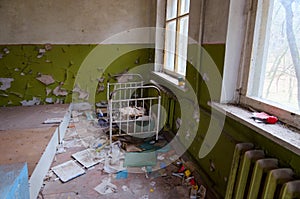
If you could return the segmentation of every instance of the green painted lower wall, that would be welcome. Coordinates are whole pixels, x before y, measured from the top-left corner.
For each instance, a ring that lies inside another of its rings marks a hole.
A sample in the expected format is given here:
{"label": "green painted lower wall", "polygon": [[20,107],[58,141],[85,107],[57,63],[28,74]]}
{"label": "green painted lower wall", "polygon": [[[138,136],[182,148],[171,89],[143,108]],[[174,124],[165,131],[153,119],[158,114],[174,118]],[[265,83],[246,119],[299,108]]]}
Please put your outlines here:
{"label": "green painted lower wall", "polygon": [[[300,157],[294,153],[275,143],[249,128],[230,118],[226,117],[222,132],[216,144],[208,155],[203,158],[199,158],[199,151],[207,132],[209,124],[212,118],[211,112],[211,108],[208,104],[210,97],[209,91],[205,81],[201,76],[196,78],[194,74],[198,74],[189,62],[187,72],[187,80],[190,81],[194,89],[198,96],[198,101],[200,108],[200,119],[198,131],[191,145],[188,150],[191,155],[198,164],[199,169],[206,184],[216,192],[219,196],[219,198],[224,198],[226,191],[228,177],[230,172],[234,148],[237,143],[244,142],[250,142],[254,144],[256,148],[263,149],[265,152],[267,157],[274,157],[280,160],[280,166],[292,168],[299,177],[300,175]],[[225,44],[210,44],[208,45],[203,45],[203,47],[209,54],[214,61],[220,73],[223,71],[223,67],[225,51]],[[175,108],[173,117],[170,119],[174,122],[171,128],[175,133],[177,129],[175,123],[176,119],[181,117],[179,102],[175,102]],[[214,81],[213,77],[210,77],[210,81]],[[198,85],[193,81],[198,80]],[[184,136],[180,138],[184,141]]]}
{"label": "green painted lower wall", "polygon": [[[112,78],[108,77],[130,69],[136,66],[153,62],[154,50],[148,47],[152,45],[136,44],[107,44],[105,45],[10,45],[0,46],[0,78],[12,78],[10,86],[0,85],[0,102],[0,106],[17,106],[21,105],[21,101],[32,101],[34,97],[40,99],[40,104],[53,103],[68,103],[72,102],[72,98],[77,95],[73,90],[76,83],[81,81],[80,89],[84,92],[89,91],[90,87],[96,87],[95,93],[81,100],[96,101],[106,99],[106,92],[99,88],[103,86],[106,88],[106,83],[116,81]],[[36,79],[42,75],[49,75],[53,78],[53,82],[47,85]],[[95,54],[95,49],[99,53],[96,58],[91,58],[90,54]],[[109,63],[103,64],[105,59],[109,59]],[[89,69],[83,71],[84,67]],[[56,88],[58,92],[53,92]],[[116,58],[112,55],[118,55]],[[83,80],[86,84],[84,86]]]}

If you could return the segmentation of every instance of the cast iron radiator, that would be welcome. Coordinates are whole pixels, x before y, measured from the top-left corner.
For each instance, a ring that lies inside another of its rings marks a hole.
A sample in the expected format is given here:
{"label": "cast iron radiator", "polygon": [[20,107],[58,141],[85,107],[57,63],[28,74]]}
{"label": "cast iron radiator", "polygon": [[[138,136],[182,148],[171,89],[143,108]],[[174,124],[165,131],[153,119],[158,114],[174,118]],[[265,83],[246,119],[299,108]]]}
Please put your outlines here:
{"label": "cast iron radiator", "polygon": [[255,149],[253,143],[239,143],[235,147],[231,169],[228,181],[225,199],[245,199],[243,198],[252,199],[273,199],[277,198],[282,199],[291,199],[300,198],[300,180],[295,179],[295,175],[291,168],[279,168],[277,159],[266,157],[264,151]]}

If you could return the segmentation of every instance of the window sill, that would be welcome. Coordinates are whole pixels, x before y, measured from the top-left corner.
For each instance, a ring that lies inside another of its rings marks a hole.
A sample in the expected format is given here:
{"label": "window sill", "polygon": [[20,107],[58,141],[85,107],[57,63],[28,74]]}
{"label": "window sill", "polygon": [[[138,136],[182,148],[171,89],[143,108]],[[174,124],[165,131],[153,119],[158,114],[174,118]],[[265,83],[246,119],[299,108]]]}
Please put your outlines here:
{"label": "window sill", "polygon": [[225,114],[229,117],[235,120],[248,127],[269,139],[276,143],[293,152],[298,155],[300,155],[300,133],[292,130],[286,127],[281,124],[269,124],[259,123],[255,122],[252,118],[252,113],[242,108],[232,105],[222,104],[213,102],[209,105],[213,108]]}
{"label": "window sill", "polygon": [[[170,85],[184,92],[186,92],[188,90],[186,86],[179,86],[179,83],[177,79],[167,74],[160,72],[154,72],[154,71],[151,73],[155,75],[155,77],[159,77],[159,80],[164,80]],[[160,81],[157,82],[160,83]],[[165,83],[164,81],[163,83]]]}

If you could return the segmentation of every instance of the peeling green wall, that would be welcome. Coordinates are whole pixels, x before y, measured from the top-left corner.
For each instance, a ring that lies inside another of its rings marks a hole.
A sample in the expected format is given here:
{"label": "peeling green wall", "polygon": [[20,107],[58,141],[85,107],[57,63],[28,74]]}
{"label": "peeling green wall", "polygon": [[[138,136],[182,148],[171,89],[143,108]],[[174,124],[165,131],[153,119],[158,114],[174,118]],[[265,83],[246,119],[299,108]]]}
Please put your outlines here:
{"label": "peeling green wall", "polygon": [[[0,52],[2,55],[0,61],[0,78],[11,78],[15,79],[11,83],[11,87],[4,90],[0,90],[0,106],[19,106],[23,100],[30,101],[35,97],[40,99],[40,104],[46,104],[46,98],[52,98],[53,103],[68,103],[72,102],[72,95],[74,87],[74,83],[79,69],[86,58],[97,46],[95,45],[52,45],[48,46],[42,45],[6,45],[0,47]],[[103,67],[99,59],[97,63],[99,77],[105,77],[103,84],[106,88],[107,81],[109,81],[108,74],[113,75],[120,73],[139,65],[151,62],[153,62],[153,50],[144,47],[144,45],[132,44],[108,44],[102,46],[103,51],[101,56],[109,56],[108,52],[112,53],[124,50],[125,53],[118,57],[108,66]],[[36,79],[41,75],[51,75],[55,81],[51,85],[46,85]],[[106,92],[97,92],[95,95],[95,101],[106,100]],[[68,92],[66,96],[62,95],[56,96],[52,91],[61,84],[60,90]],[[45,49],[50,48],[43,53],[40,49]],[[51,89],[51,93],[47,95],[46,91]],[[131,52],[125,49],[137,49]],[[91,82],[91,84],[98,84],[98,82]],[[83,74],[84,76],[89,77],[89,74]],[[99,81],[94,79],[88,81]]]}
{"label": "peeling green wall", "polygon": [[[228,177],[230,172],[234,148],[237,143],[244,142],[249,142],[254,143],[255,147],[264,150],[267,157],[274,157],[278,159],[281,167],[291,167],[298,176],[300,176],[300,157],[294,153],[275,143],[249,128],[230,118],[226,117],[225,123],[220,137],[217,143],[209,154],[204,158],[200,159],[198,155],[202,143],[208,130],[208,126],[212,118],[211,111],[211,107],[206,103],[210,101],[209,92],[205,81],[201,77],[195,77],[195,74],[198,74],[196,70],[188,62],[187,75],[187,80],[190,81],[194,89],[198,96],[198,101],[200,108],[200,117],[199,128],[197,134],[188,150],[191,155],[198,163],[198,167],[204,182],[218,193],[220,198],[224,198],[226,191]],[[202,46],[211,56],[222,75],[225,51],[225,44],[208,44]],[[174,116],[171,119],[173,124],[170,128],[175,132],[177,131],[175,124],[176,119],[181,117],[179,102],[175,102]],[[184,136],[180,138],[184,141]],[[213,81],[213,77],[209,80]],[[198,80],[197,84],[194,80]]]}
{"label": "peeling green wall", "polygon": [[[14,78],[10,88],[0,92],[0,106],[4,106],[21,105],[19,101],[26,100],[32,100],[33,96],[41,98],[41,104],[44,104],[46,97],[53,97],[54,101],[59,100],[68,103],[72,101],[72,92],[78,71],[85,59],[96,47],[96,45],[52,45],[51,50],[47,51],[41,58],[37,58],[38,50],[45,47],[44,45],[11,45],[0,47],[0,53],[4,55],[0,60],[0,78]],[[211,100],[206,83],[189,62],[187,70],[187,79],[191,84],[197,94],[200,107],[200,119],[198,131],[196,136],[188,150],[194,159],[199,163],[198,166],[205,182],[219,194],[221,199],[225,195],[228,177],[230,171],[233,152],[236,143],[241,142],[250,142],[254,143],[256,147],[264,150],[268,157],[277,157],[280,161],[280,166],[292,167],[296,173],[300,176],[300,157],[245,126],[227,117],[221,136],[211,152],[204,158],[200,159],[198,155],[202,143],[205,137],[211,119],[211,111],[210,106],[206,103]],[[139,45],[134,45],[125,44],[119,45],[116,44],[112,45],[104,45],[102,56],[107,57],[111,53],[122,51],[126,52],[110,63],[108,67],[104,67],[103,62],[95,60],[94,65],[99,68],[99,77],[105,76],[104,85],[109,81],[108,74],[114,75],[137,66],[153,62],[153,57],[154,51],[151,47],[145,48]],[[217,66],[220,73],[222,73],[225,53],[225,44],[208,44],[202,46],[210,55]],[[176,119],[181,117],[180,104],[175,100],[170,100],[164,95],[163,104],[166,109],[171,108],[169,118],[169,128],[176,132]],[[52,93],[46,96],[46,87],[53,89],[58,86],[60,82],[64,82],[62,87],[69,93],[66,97],[53,95]],[[52,75],[55,80],[53,84],[46,86],[36,79],[38,73]],[[106,99],[106,91],[95,94],[95,101]],[[11,51],[7,54],[2,50],[7,47]],[[88,80],[90,74],[86,74]],[[130,51],[127,49],[138,49]],[[184,141],[184,137],[179,138]]]}

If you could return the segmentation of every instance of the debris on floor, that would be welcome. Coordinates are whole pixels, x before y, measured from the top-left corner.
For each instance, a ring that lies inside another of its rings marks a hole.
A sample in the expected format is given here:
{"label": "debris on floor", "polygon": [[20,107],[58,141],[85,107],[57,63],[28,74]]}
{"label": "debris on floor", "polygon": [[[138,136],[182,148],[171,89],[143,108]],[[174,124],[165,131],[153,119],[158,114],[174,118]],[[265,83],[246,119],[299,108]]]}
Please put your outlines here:
{"label": "debris on floor", "polygon": [[62,182],[66,182],[75,178],[85,173],[85,170],[83,169],[74,162],[75,161],[70,160],[66,162],[61,164],[54,167],[52,167],[52,171],[59,177]]}
{"label": "debris on floor", "polygon": [[205,198],[206,190],[204,186],[199,184],[193,175],[195,171],[195,166],[190,162],[184,162],[176,152],[176,148],[169,145],[163,135],[159,135],[158,141],[154,137],[144,138],[139,138],[128,136],[113,137],[113,143],[110,145],[108,134],[108,128],[105,108],[106,102],[98,103],[97,111],[95,114],[89,109],[78,110],[73,110],[71,116],[71,120],[62,142],[59,146],[54,160],[48,174],[44,180],[44,185],[40,192],[39,199],[66,198],[96,198],[103,197],[120,199],[125,198],[135,198],[139,199],[156,198]]}
{"label": "debris on floor", "polygon": [[80,151],[71,155],[75,159],[86,168],[89,168],[99,163],[104,160],[105,156],[105,154],[103,153],[98,153],[95,149],[91,149],[89,148],[82,151]]}
{"label": "debris on floor", "polygon": [[117,192],[117,186],[111,183],[110,180],[111,179],[105,179],[101,181],[103,182],[102,183],[98,185],[98,186],[94,188],[97,192],[103,195],[111,193],[113,193]]}

